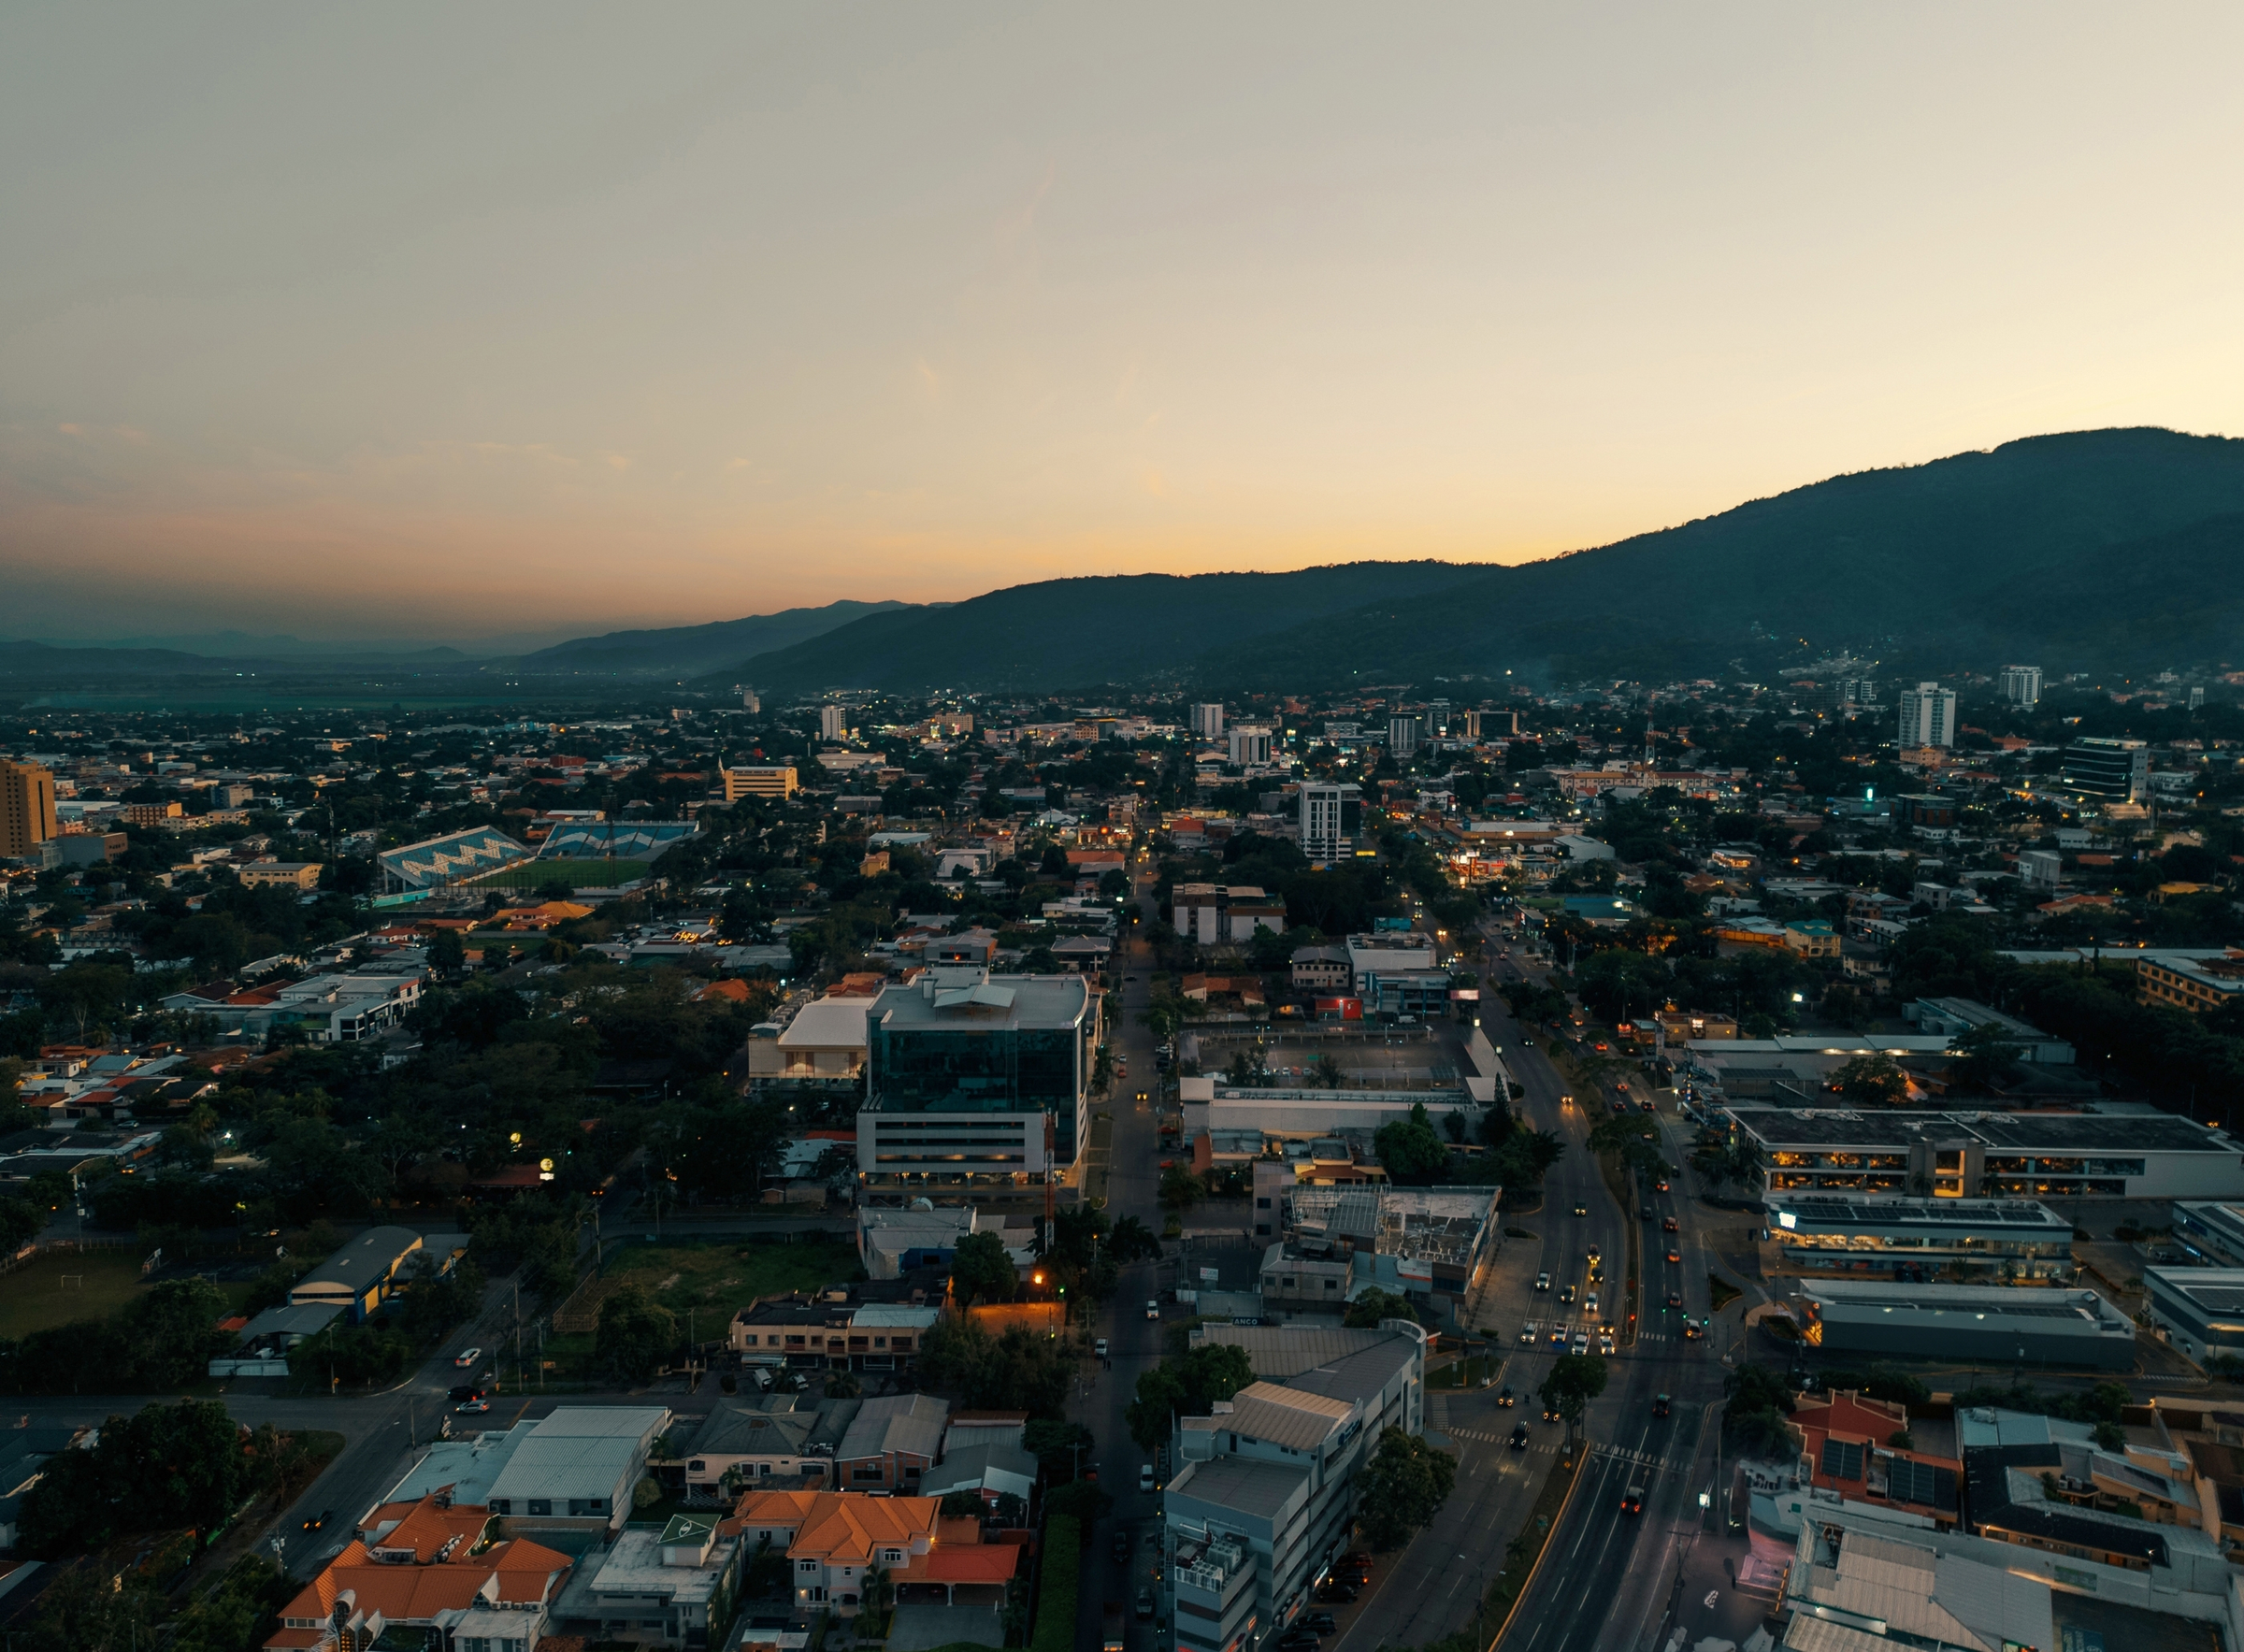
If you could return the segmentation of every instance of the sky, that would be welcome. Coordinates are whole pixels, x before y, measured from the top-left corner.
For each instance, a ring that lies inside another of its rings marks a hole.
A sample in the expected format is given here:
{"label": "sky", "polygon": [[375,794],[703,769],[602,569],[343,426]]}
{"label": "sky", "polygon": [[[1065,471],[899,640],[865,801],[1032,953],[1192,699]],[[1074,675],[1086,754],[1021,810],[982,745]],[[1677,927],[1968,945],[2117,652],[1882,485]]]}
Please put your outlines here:
{"label": "sky", "polygon": [[1518,562],[1672,524],[1836,473],[1926,460],[2039,432],[2130,424],[2244,435],[2243,10],[2229,5],[1316,5],[572,7],[12,7],[0,19],[0,634],[104,639],[219,630],[459,640],[700,622],[842,598],[939,600],[1067,574],[1287,567],[1377,556]]}

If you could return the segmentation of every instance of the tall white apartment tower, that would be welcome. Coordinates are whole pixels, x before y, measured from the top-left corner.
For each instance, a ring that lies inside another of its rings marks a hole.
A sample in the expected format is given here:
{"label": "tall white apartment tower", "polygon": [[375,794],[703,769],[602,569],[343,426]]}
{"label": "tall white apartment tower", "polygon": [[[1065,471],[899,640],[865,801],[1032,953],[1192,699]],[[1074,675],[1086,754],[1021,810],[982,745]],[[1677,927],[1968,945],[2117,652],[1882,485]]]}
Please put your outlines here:
{"label": "tall white apartment tower", "polygon": [[2025,709],[2032,709],[2037,705],[2042,682],[2042,671],[2038,667],[2014,666],[2006,667],[2000,676],[2000,692],[2005,699]]}
{"label": "tall white apartment tower", "polygon": [[827,705],[820,708],[820,739],[830,741],[846,740],[849,735],[846,708],[837,705]]}
{"label": "tall white apartment tower", "polygon": [[1902,747],[1950,747],[1954,744],[1956,695],[1952,690],[1941,688],[1935,682],[1921,682],[1913,689],[1904,689],[1899,696],[1898,739]]}
{"label": "tall white apartment tower", "polygon": [[1344,805],[1358,788],[1348,783],[1305,782],[1300,788],[1300,824],[1301,846],[1306,858],[1314,864],[1328,864],[1342,857],[1346,840],[1343,826]]}
{"label": "tall white apartment tower", "polygon": [[1422,741],[1424,725],[1417,715],[1398,714],[1390,716],[1388,723],[1388,744],[1390,752],[1399,760],[1412,755]]}
{"label": "tall white apartment tower", "polygon": [[1190,710],[1190,728],[1196,736],[1211,740],[1220,738],[1224,732],[1225,708],[1221,703],[1195,703]]}

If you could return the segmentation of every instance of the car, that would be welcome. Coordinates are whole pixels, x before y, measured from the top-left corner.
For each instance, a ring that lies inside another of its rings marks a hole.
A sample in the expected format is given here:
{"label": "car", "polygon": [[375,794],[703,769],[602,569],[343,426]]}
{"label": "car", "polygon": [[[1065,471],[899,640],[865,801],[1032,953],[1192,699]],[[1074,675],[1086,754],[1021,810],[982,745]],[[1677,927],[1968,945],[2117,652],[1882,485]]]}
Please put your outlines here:
{"label": "car", "polygon": [[1160,1308],[1158,1300],[1148,1300],[1145,1304],[1144,1315],[1146,1319],[1158,1321],[1160,1317]]}
{"label": "car", "polygon": [[482,1398],[483,1394],[481,1388],[472,1385],[465,1385],[452,1387],[448,1393],[448,1400],[454,1402]]}
{"label": "car", "polygon": [[1671,1291],[1668,1295],[1666,1304],[1669,1309],[1680,1310],[1684,1305],[1681,1292]]}
{"label": "car", "polygon": [[1687,1317],[1684,1322],[1683,1334],[1685,1340],[1700,1340],[1705,1334],[1705,1326]]}
{"label": "car", "polygon": [[1514,1450],[1524,1450],[1528,1446],[1530,1436],[1530,1429],[1526,1423],[1522,1422],[1515,1425],[1509,1439],[1510,1448]]}
{"label": "car", "polygon": [[481,1358],[482,1350],[478,1347],[470,1347],[455,1357],[453,1362],[455,1367],[464,1369],[471,1366]]}
{"label": "car", "polygon": [[1289,1629],[1277,1639],[1276,1645],[1279,1652],[1311,1652],[1319,1645],[1319,1636],[1313,1631],[1299,1627]]}
{"label": "car", "polygon": [[1302,1625],[1320,1634],[1328,1634],[1337,1631],[1337,1621],[1330,1612],[1313,1612],[1304,1615],[1300,1620]]}
{"label": "car", "polygon": [[1149,1101],[1149,1092],[1141,1089],[1136,1096],[1136,1100],[1142,1104]]}
{"label": "car", "polygon": [[1109,1340],[1103,1337],[1095,1340],[1093,1352],[1095,1357],[1103,1359],[1109,1356]]}
{"label": "car", "polygon": [[1647,1206],[1641,1210],[1641,1219],[1647,1223],[1654,1220],[1655,1214],[1650,1207]]}
{"label": "car", "polygon": [[1560,1289],[1558,1295],[1559,1300],[1562,1303],[1571,1304],[1575,1300],[1576,1291],[1575,1286],[1571,1284]]}
{"label": "car", "polygon": [[1139,1479],[1139,1491],[1144,1492],[1151,1492],[1155,1487],[1155,1473],[1153,1466],[1149,1463],[1141,1465]]}
{"label": "car", "polygon": [[1652,1414],[1655,1418],[1666,1418],[1672,1415],[1672,1399],[1667,1393],[1661,1393],[1656,1395],[1652,1403]]}
{"label": "car", "polygon": [[1577,1355],[1587,1354],[1590,1350],[1590,1341],[1588,1331],[1577,1331],[1573,1338],[1571,1351]]}
{"label": "car", "polygon": [[1522,1345],[1531,1345],[1538,1339],[1539,1328],[1535,1322],[1526,1322],[1522,1327],[1518,1340]]}
{"label": "car", "polygon": [[1154,1596],[1151,1587],[1140,1587],[1136,1593],[1135,1600],[1135,1616],[1139,1621],[1150,1621],[1154,1615]]}
{"label": "car", "polygon": [[455,1405],[455,1413],[463,1415],[475,1415],[488,1413],[491,1408],[487,1400],[477,1398]]}
{"label": "car", "polygon": [[1112,1558],[1117,1564],[1127,1564],[1130,1557],[1132,1545],[1130,1537],[1127,1530],[1115,1530],[1112,1545]]}
{"label": "car", "polygon": [[1662,1218],[1661,1224],[1663,1231],[1672,1233],[1679,1232],[1679,1223],[1676,1217],[1669,1215]]}
{"label": "car", "polygon": [[1600,1300],[1598,1293],[1593,1290],[1588,1293],[1584,1300],[1585,1313],[1594,1317],[1599,1314]]}
{"label": "car", "polygon": [[1593,1264],[1602,1259],[1602,1251],[1599,1244],[1592,1243],[1586,1247],[1586,1255]]}
{"label": "car", "polygon": [[1541,1272],[1536,1276],[1534,1290],[1539,1293],[1547,1293],[1551,1288],[1551,1275],[1546,1272]]}
{"label": "car", "polygon": [[1548,1340],[1553,1346],[1564,1346],[1568,1339],[1568,1330],[1563,1325],[1554,1324],[1550,1330]]}
{"label": "car", "polygon": [[330,1507],[315,1516],[309,1516],[302,1521],[302,1530],[306,1531],[317,1531],[323,1529],[335,1512]]}
{"label": "car", "polygon": [[1577,1217],[1587,1217],[1587,1208],[1586,1203],[1578,1202],[1574,1207],[1573,1214]]}
{"label": "car", "polygon": [[1611,1330],[1601,1331],[1598,1340],[1598,1351],[1602,1356],[1610,1357],[1616,1353],[1616,1336]]}
{"label": "car", "polygon": [[1513,1408],[1516,1404],[1516,1395],[1514,1389],[1507,1386],[1499,1391],[1495,1402],[1499,1408]]}
{"label": "car", "polygon": [[1649,1099],[1644,1099],[1639,1104],[1642,1111],[1648,1113],[1655,1112],[1655,1103]]}
{"label": "car", "polygon": [[1320,1603],[1332,1604],[1352,1603],[1358,1600],[1360,1590],[1354,1586],[1334,1580],[1319,1587],[1312,1597]]}
{"label": "car", "polygon": [[1561,1094],[1561,1100],[1562,1107],[1572,1107],[1575,1098],[1570,1094]]}
{"label": "car", "polygon": [[1667,1179],[1661,1178],[1657,1181],[1655,1185],[1657,1191],[1663,1194],[1670,1191],[1670,1185]]}
{"label": "car", "polygon": [[1554,1407],[1546,1402],[1542,1412],[1542,1419],[1546,1422],[1555,1422],[1562,1420],[1561,1414]]}
{"label": "car", "polygon": [[1681,1260],[1679,1249],[1671,1245],[1665,1255],[1666,1261],[1670,1264],[1679,1264]]}
{"label": "car", "polygon": [[1620,1509],[1624,1515],[1633,1516],[1642,1514],[1644,1495],[1642,1487],[1632,1486],[1625,1492],[1621,1501]]}

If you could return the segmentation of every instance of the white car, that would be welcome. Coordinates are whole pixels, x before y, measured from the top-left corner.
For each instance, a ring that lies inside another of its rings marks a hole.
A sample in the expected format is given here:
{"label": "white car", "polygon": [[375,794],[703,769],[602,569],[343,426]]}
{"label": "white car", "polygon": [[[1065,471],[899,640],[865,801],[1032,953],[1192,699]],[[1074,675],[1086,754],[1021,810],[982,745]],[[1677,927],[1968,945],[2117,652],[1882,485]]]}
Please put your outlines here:
{"label": "white car", "polygon": [[1147,1320],[1158,1321],[1160,1317],[1160,1308],[1158,1300],[1147,1300],[1144,1315]]}
{"label": "white car", "polygon": [[1586,1296],[1584,1304],[1586,1312],[1592,1319],[1597,1318],[1599,1312],[1599,1296],[1595,1291],[1591,1291]]}
{"label": "white car", "polygon": [[1109,1339],[1100,1338],[1095,1341],[1094,1347],[1094,1356],[1102,1359],[1108,1357],[1109,1351]]}
{"label": "white car", "polygon": [[1616,1342],[1614,1333],[1608,1330],[1600,1333],[1598,1350],[1601,1355],[1610,1357],[1616,1353]]}
{"label": "white car", "polygon": [[482,1351],[479,1347],[470,1347],[455,1357],[454,1365],[459,1368],[468,1368],[480,1358]]}
{"label": "white car", "polygon": [[1152,1464],[1142,1464],[1139,1478],[1139,1487],[1142,1492],[1151,1492],[1155,1487],[1155,1472]]}
{"label": "white car", "polygon": [[1590,1338],[1587,1331],[1578,1331],[1574,1335],[1571,1351],[1575,1354],[1588,1354],[1590,1347]]}

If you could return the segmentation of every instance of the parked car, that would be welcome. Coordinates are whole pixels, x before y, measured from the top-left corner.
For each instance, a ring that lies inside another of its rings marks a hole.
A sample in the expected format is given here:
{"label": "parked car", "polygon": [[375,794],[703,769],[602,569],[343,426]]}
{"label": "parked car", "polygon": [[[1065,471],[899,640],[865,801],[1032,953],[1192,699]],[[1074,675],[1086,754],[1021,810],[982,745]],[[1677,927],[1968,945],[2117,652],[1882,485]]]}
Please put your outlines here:
{"label": "parked car", "polygon": [[1104,1360],[1109,1355],[1109,1343],[1107,1338],[1098,1338],[1094,1343],[1094,1356]]}
{"label": "parked car", "polygon": [[1303,1615],[1300,1621],[1302,1625],[1320,1634],[1328,1634],[1337,1631],[1337,1623],[1332,1614],[1326,1612],[1313,1612]]}
{"label": "parked car", "polygon": [[1360,1590],[1354,1586],[1335,1580],[1319,1587],[1315,1592],[1314,1599],[1320,1603],[1331,1604],[1353,1603],[1359,1597]]}
{"label": "parked car", "polygon": [[1154,1596],[1151,1587],[1142,1587],[1136,1592],[1135,1602],[1135,1615],[1139,1621],[1150,1621],[1154,1615]]}
{"label": "parked car", "polygon": [[1139,1488],[1141,1492],[1151,1492],[1155,1487],[1155,1472],[1153,1466],[1149,1463],[1141,1465],[1139,1479]]}
{"label": "parked car", "polygon": [[1128,1564],[1131,1554],[1131,1540],[1127,1530],[1118,1530],[1115,1533],[1112,1548],[1112,1558],[1116,1564]]}
{"label": "parked car", "polygon": [[1625,1492],[1620,1504],[1621,1512],[1625,1515],[1633,1516],[1642,1514],[1644,1494],[1642,1487],[1632,1486]]}
{"label": "parked car", "polygon": [[478,1347],[470,1347],[455,1357],[453,1363],[455,1367],[464,1369],[471,1366],[481,1358],[482,1350]]}
{"label": "parked car", "polygon": [[1529,1444],[1530,1429],[1526,1423],[1522,1422],[1515,1425],[1510,1437],[1510,1447],[1515,1450],[1524,1450]]}

